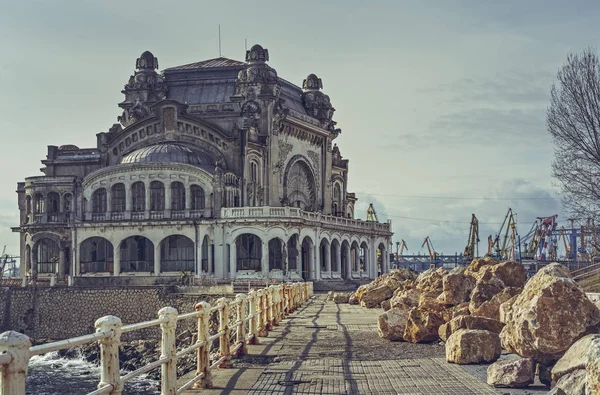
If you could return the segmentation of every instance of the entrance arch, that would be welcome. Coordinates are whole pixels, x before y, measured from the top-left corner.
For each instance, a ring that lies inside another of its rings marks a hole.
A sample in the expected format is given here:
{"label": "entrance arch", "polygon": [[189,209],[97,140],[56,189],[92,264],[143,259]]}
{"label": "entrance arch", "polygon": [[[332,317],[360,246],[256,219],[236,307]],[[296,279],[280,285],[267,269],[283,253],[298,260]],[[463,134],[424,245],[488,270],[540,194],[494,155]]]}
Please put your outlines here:
{"label": "entrance arch", "polygon": [[283,270],[283,244],[281,239],[277,238],[274,238],[269,241],[268,245],[269,255],[269,271],[276,270]]}
{"label": "entrance arch", "polygon": [[313,241],[309,236],[305,236],[302,242],[301,249],[301,256],[302,276],[303,280],[310,280],[314,279],[315,275],[314,263],[313,254]]}
{"label": "entrance arch", "polygon": [[130,236],[122,241],[120,245],[120,260],[121,272],[154,272],[154,245],[148,238],[141,236]]}
{"label": "entrance arch", "polygon": [[330,258],[331,258],[330,251],[330,245],[329,241],[324,237],[321,241],[319,248],[319,252],[320,256],[319,255],[321,266],[321,273],[331,273]]}
{"label": "entrance arch", "polygon": [[363,241],[360,245],[360,265],[359,269],[361,274],[360,275],[362,278],[363,274],[363,273],[367,273],[367,277],[370,277],[370,273],[369,275],[371,264],[369,256],[369,248],[367,243]]}
{"label": "entrance arch", "polygon": [[341,256],[341,249],[339,241],[337,239],[333,239],[331,245],[331,272],[339,272],[340,270]]}
{"label": "entrance arch", "polygon": [[160,244],[160,260],[161,272],[193,272],[195,265],[195,246],[193,241],[188,237],[181,235],[171,235],[162,240]]}

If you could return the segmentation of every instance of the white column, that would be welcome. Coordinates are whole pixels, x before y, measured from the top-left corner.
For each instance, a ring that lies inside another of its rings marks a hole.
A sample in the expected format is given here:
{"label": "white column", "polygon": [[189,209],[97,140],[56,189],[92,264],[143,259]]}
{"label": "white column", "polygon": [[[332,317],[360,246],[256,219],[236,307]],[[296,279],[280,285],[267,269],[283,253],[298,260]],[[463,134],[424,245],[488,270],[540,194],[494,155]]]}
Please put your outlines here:
{"label": "white column", "polygon": [[331,271],[331,245],[330,243],[325,246],[326,252],[326,270],[329,274],[331,278],[332,269]]}
{"label": "white column", "polygon": [[[207,273],[212,273],[212,266],[213,256],[212,245],[214,244],[210,244],[210,240],[207,245],[207,251],[208,255],[207,260]],[[213,275],[216,275],[216,273],[213,273]]]}
{"label": "white column", "polygon": [[196,270],[196,276],[201,276],[202,274],[202,263],[203,255],[202,257],[203,248],[203,244],[204,238],[200,236],[200,240],[198,243],[196,247],[197,248],[197,252],[196,257],[197,255]]}
{"label": "white column", "polygon": [[160,244],[161,243],[157,243],[156,245],[155,243],[154,260],[154,273],[155,277],[160,275],[161,268],[160,249],[161,251]]}
{"label": "white column", "polygon": [[185,185],[185,208],[186,210],[190,210],[191,208],[191,201],[192,203],[191,194],[191,186],[189,185]]}
{"label": "white column", "polygon": [[231,280],[236,278],[237,258],[237,249],[235,243],[227,244],[231,247],[229,247],[230,254],[229,267],[230,276]]}
{"label": "white column", "polygon": [[269,270],[269,251],[268,242],[263,242],[262,248],[261,267],[261,271],[264,278],[268,278]]}
{"label": "white column", "polygon": [[378,270],[377,253],[377,249],[372,242],[371,248],[369,248],[370,263],[369,274],[369,278],[374,280],[377,276]]}
{"label": "white column", "polygon": [[151,202],[150,196],[151,198],[151,193],[150,186],[151,182],[149,180],[149,182],[145,184],[145,218],[149,219],[149,215]]}
{"label": "white column", "polygon": [[321,274],[320,276],[321,271],[320,254],[320,245],[314,245],[313,248],[313,259],[314,275],[312,279],[315,280],[320,280],[321,278]]}
{"label": "white column", "polygon": [[120,249],[118,244],[113,243],[113,275],[115,276],[119,276],[120,274]]}
{"label": "white column", "polygon": [[345,251],[346,259],[345,257],[346,263],[345,261],[346,269],[346,279],[351,279],[352,277],[351,273],[352,273],[351,254],[350,252],[351,248],[349,246]]}
{"label": "white column", "polygon": [[165,185],[165,216],[166,218],[170,218],[170,214],[172,205],[171,190],[171,185],[168,181]]}
{"label": "white column", "polygon": [[338,243],[337,251],[336,256],[337,264],[336,266],[338,271],[341,273],[341,256],[342,252],[341,243]]}

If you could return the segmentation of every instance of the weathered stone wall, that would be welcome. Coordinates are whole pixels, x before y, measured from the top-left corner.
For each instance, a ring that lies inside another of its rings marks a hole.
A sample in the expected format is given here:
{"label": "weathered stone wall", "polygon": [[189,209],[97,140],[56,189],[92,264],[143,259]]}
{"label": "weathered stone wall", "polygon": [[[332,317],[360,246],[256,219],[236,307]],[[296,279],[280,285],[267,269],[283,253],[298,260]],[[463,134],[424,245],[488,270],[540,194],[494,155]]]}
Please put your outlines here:
{"label": "weathered stone wall", "polygon": [[[55,287],[51,288],[0,288],[0,301],[4,314],[0,316],[3,330],[14,330],[25,334],[35,339],[50,339],[57,340],[94,333],[94,322],[99,318],[106,315],[119,316],[125,325],[157,318],[157,313],[162,307],[171,306],[177,309],[181,313],[193,312],[195,304],[201,301],[213,302],[217,296],[199,295],[188,295],[173,293],[172,287],[161,287],[93,288]],[[122,339],[127,340],[158,337],[159,328],[150,328],[125,334]],[[178,332],[195,328],[196,323],[191,319],[178,322]]]}

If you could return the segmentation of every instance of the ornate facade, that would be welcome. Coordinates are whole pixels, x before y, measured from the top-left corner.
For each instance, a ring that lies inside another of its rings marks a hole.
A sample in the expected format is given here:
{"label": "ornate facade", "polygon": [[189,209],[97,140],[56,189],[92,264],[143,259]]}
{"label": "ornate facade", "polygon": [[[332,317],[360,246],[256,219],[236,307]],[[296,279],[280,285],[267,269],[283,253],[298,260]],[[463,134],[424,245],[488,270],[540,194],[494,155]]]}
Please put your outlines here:
{"label": "ornate facade", "polygon": [[73,145],[49,146],[41,176],[31,177],[17,184],[21,224],[13,230],[21,235],[21,272],[34,277],[56,274],[59,279],[88,277],[125,278],[134,282],[137,276],[165,280],[185,272],[218,278],[243,279],[270,278],[296,280],[373,278],[390,267],[386,248],[390,245],[391,224],[354,220],[355,195],[347,191],[348,164],[333,141],[341,134],[333,119],[334,109],[320,79],[312,73],[303,82],[301,88],[279,77],[276,71],[268,65],[269,52],[256,44],[246,54],[246,62],[220,58],[169,68],[158,74],[158,59],[146,51],[137,59],[136,69],[122,91],[126,99],[118,105],[123,111],[109,131],[98,134],[96,148],[79,148]]}

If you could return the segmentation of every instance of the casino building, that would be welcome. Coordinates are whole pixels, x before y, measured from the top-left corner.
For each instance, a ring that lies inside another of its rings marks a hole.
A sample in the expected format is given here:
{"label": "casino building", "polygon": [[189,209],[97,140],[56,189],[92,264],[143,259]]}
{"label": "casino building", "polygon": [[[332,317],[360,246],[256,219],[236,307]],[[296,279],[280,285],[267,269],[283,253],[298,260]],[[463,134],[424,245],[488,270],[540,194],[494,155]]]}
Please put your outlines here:
{"label": "casino building", "polygon": [[157,57],[146,51],[136,60],[136,68],[123,89],[122,114],[109,130],[99,134],[94,148],[79,148],[73,145],[49,146],[41,176],[32,176],[17,184],[21,225],[12,229],[20,234],[21,273],[34,278],[56,275],[60,282],[70,276],[76,282],[163,283],[186,274],[221,279],[335,280],[371,278],[388,271],[391,224],[354,219],[356,195],[347,191],[349,164],[334,142],[341,134],[333,119],[334,109],[319,77],[310,73],[300,87],[280,77],[268,64],[269,52],[256,44],[246,54],[245,62],[219,58],[168,68],[159,73]]}

